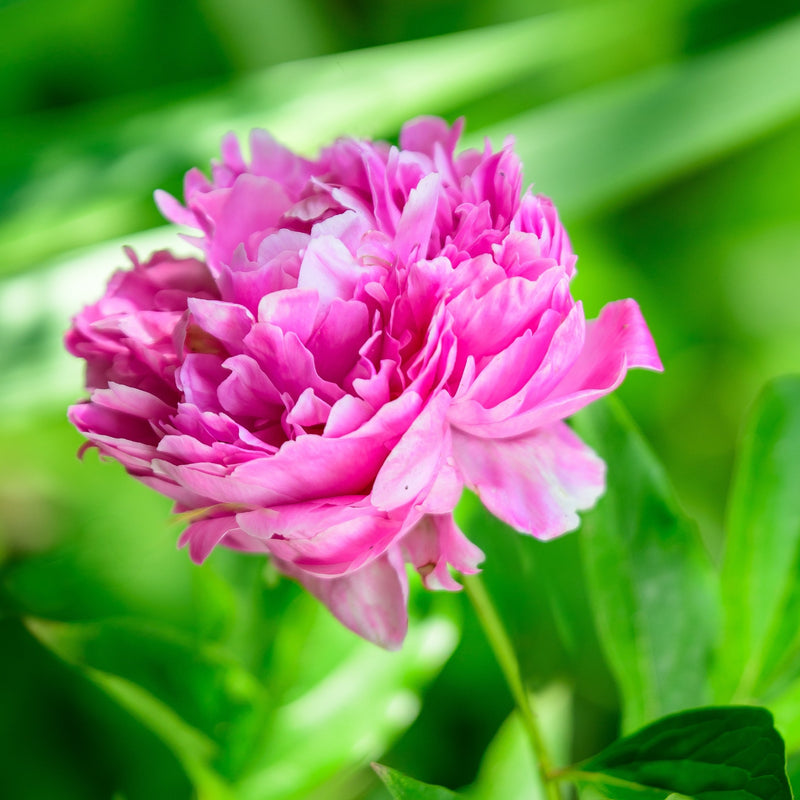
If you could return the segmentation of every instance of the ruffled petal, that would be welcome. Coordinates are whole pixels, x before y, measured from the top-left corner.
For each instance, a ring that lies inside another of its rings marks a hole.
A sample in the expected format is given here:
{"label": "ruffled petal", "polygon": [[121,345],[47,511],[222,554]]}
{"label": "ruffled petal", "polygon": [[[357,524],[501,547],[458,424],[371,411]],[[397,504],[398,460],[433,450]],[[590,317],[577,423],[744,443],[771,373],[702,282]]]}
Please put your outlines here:
{"label": "ruffled petal", "polygon": [[294,578],[323,603],[348,628],[360,636],[388,650],[395,650],[400,647],[406,634],[408,625],[407,611],[408,583],[402,558],[398,551],[391,551],[357,571],[341,577],[323,578],[308,573],[287,562],[276,561],[276,566],[286,574]]}
{"label": "ruffled petal", "polygon": [[479,571],[478,566],[484,559],[484,554],[480,549],[468,540],[457,526],[451,514],[425,515],[417,524],[402,540],[402,547],[407,559],[420,574],[425,587],[432,590],[458,591],[462,588],[450,575],[448,565],[463,574],[473,574]]}
{"label": "ruffled petal", "polygon": [[225,516],[198,520],[189,525],[179,539],[178,546],[183,547],[188,545],[190,557],[195,564],[202,564],[210,554],[216,545],[220,543],[227,534],[238,527],[234,516]]}
{"label": "ruffled petal", "polygon": [[418,498],[426,496],[434,482],[450,449],[450,434],[446,419],[447,410],[451,402],[450,396],[442,390],[423,410],[394,447],[376,476],[371,496],[373,505],[377,508],[389,510],[404,506]]}
{"label": "ruffled petal", "polygon": [[474,490],[488,509],[496,516],[517,530],[544,540],[553,538],[578,527],[579,521],[576,511],[590,509],[605,490],[605,464],[565,423],[556,423],[525,436],[509,439],[482,439],[457,431],[453,431],[453,453],[468,487]]}

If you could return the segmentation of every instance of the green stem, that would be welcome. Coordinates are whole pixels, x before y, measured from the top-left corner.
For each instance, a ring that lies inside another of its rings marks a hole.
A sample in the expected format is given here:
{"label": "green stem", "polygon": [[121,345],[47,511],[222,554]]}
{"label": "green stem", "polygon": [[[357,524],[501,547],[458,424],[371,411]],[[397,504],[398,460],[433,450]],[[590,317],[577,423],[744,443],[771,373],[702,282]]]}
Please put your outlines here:
{"label": "green stem", "polygon": [[501,620],[478,574],[463,577],[463,585],[496,658],[520,713],[527,734],[538,766],[539,772],[548,800],[561,800],[558,787],[553,778],[552,762],[546,747],[529,695],[524,686],[517,658],[510,640]]}

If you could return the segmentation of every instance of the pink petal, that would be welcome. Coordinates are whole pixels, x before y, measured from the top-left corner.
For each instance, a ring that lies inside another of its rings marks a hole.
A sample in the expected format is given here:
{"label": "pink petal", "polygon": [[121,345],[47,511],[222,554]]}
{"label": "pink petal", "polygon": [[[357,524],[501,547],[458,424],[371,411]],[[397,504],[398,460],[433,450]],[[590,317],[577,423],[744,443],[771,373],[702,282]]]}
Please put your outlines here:
{"label": "pink petal", "polygon": [[457,592],[461,587],[451,576],[448,570],[448,565],[463,574],[473,574],[479,571],[477,566],[485,559],[482,551],[468,540],[456,525],[451,514],[427,515],[402,539],[402,546],[407,558],[419,572],[426,588],[434,590],[439,589]]}
{"label": "pink petal", "polygon": [[175,224],[195,228],[199,228],[200,226],[194,213],[182,205],[175,197],[163,190],[157,189],[154,193],[154,200],[160,212],[166,219]]}
{"label": "pink petal", "polygon": [[446,415],[452,398],[442,390],[426,406],[392,450],[375,479],[371,497],[373,505],[377,508],[388,510],[399,508],[428,493],[449,451],[449,427],[446,423]]}
{"label": "pink petal", "polygon": [[231,354],[241,352],[242,346],[242,340],[247,334],[255,321],[251,313],[242,305],[223,301],[189,298],[188,305],[194,322],[204,331],[226,345]]}
{"label": "pink petal", "polygon": [[[330,503],[315,500],[286,506],[240,513],[237,518],[240,527],[250,536],[264,540],[267,547],[273,555],[315,574],[330,576],[350,573],[382,555],[398,536],[403,533],[404,519],[393,519],[369,506],[356,496],[351,506],[339,503],[340,498],[332,498]],[[417,518],[410,517],[408,524],[413,524]]]}
{"label": "pink petal", "polygon": [[239,175],[220,209],[214,212],[214,234],[212,240],[211,256],[215,263],[229,263],[234,250],[242,243],[247,250],[251,235],[255,232],[263,231],[277,227],[281,216],[291,203],[284,189],[279,183],[269,178],[244,173]]}
{"label": "pink petal", "polygon": [[331,406],[316,396],[312,388],[308,388],[301,394],[296,403],[286,417],[287,423],[307,428],[325,424],[331,411]]}
{"label": "pink petal", "polygon": [[602,309],[599,317],[587,324],[586,344],[580,358],[567,377],[553,394],[560,395],[615,383],[618,377],[620,356],[624,356],[625,369],[638,368],[662,371],[663,367],[651,334],[636,302],[630,298],[609,303]]}
{"label": "pink petal", "polygon": [[329,608],[332,613],[348,628],[360,636],[386,649],[395,650],[400,647],[407,632],[408,623],[406,607],[408,594],[407,578],[403,562],[399,552],[391,551],[352,574],[334,578],[321,578],[280,560],[275,562],[279,569],[297,580]]}
{"label": "pink petal", "polygon": [[[445,460],[440,466],[433,482],[423,500],[415,504],[414,509],[425,514],[450,514],[458,503],[463,493],[464,483],[463,479],[455,465],[452,455],[448,455]],[[447,451],[452,450],[451,445],[448,441]]]}
{"label": "pink petal", "polygon": [[550,539],[578,527],[580,521],[576,512],[591,508],[604,491],[605,463],[563,423],[556,423],[526,435],[510,439],[481,439],[457,430],[453,430],[453,450],[457,465],[464,476],[467,486],[476,491],[485,506],[496,516],[519,531],[529,533],[540,539]]}
{"label": "pink petal", "polygon": [[452,127],[448,125],[446,121],[438,117],[430,116],[421,116],[410,121],[403,125],[400,135],[400,145],[403,150],[417,151],[433,157],[436,145],[439,144],[443,146],[448,155],[452,156],[464,126],[463,118],[458,119]]}
{"label": "pink petal", "polygon": [[415,255],[426,259],[436,216],[441,183],[438,173],[431,173],[423,178],[411,193],[398,221],[395,239],[396,251],[401,263],[408,262]]}
{"label": "pink petal", "polygon": [[184,532],[179,539],[178,546],[183,547],[188,544],[191,560],[200,565],[209,555],[216,545],[220,543],[227,533],[238,528],[235,517],[231,516],[226,516],[209,519],[203,519],[193,522]]}
{"label": "pink petal", "polygon": [[322,236],[312,240],[307,247],[302,261],[297,285],[299,289],[316,290],[321,300],[328,301],[338,297],[343,300],[351,299],[360,273],[365,270],[356,261],[354,257],[341,241],[331,236]]}
{"label": "pink petal", "polygon": [[595,322],[587,324],[587,342],[579,359],[563,380],[549,395],[538,402],[535,406],[500,424],[484,426],[483,431],[474,430],[480,435],[504,436],[526,429],[543,426],[572,415],[585,406],[616,389],[622,382],[629,368],[638,367],[659,371],[663,369],[651,336],[635,302],[629,300],[608,304]]}
{"label": "pink petal", "polygon": [[165,418],[173,413],[173,409],[160,399],[149,393],[137,388],[110,382],[107,389],[97,389],[92,392],[92,402],[100,406],[146,420]]}
{"label": "pink petal", "polygon": [[290,289],[276,291],[265,295],[258,304],[258,318],[260,322],[270,323],[286,331],[293,331],[303,343],[307,341],[314,327],[319,305],[319,294],[313,290]]}
{"label": "pink petal", "polygon": [[492,287],[478,299],[474,290],[465,291],[449,304],[448,308],[455,318],[454,330],[459,340],[459,350],[474,355],[477,359],[486,354],[495,354],[505,349],[526,330],[535,331],[542,314],[549,308],[566,314],[573,304],[569,296],[568,279],[561,267],[554,267],[534,282],[523,278],[510,278]]}

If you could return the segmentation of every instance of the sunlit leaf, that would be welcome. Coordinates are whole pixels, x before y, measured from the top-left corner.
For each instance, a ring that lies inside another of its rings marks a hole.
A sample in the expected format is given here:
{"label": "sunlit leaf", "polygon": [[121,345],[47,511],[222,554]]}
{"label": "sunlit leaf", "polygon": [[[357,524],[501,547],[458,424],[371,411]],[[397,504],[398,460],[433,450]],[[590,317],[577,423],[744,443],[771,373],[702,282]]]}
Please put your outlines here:
{"label": "sunlit leaf", "polygon": [[420,707],[419,691],[440,669],[455,647],[457,635],[454,625],[444,618],[431,617],[413,625],[401,651],[389,653],[357,638],[331,619],[331,634],[347,640],[349,651],[327,675],[297,698],[278,709],[261,745],[252,760],[251,768],[236,789],[241,800],[259,800],[268,795],[271,800],[300,800],[342,771],[351,771],[382,755],[392,740],[416,718]]}
{"label": "sunlit leaf", "polygon": [[679,509],[663,470],[619,404],[609,399],[589,406],[576,419],[576,429],[607,463],[607,491],[594,510],[586,514],[579,534],[592,604],[604,649],[623,696],[624,728],[629,731],[663,714],[708,702],[707,672],[717,617],[717,597],[713,573],[695,527]]}
{"label": "sunlit leaf", "polygon": [[454,800],[460,796],[445,788],[423,783],[381,764],[373,764],[373,769],[383,782],[394,800]]}
{"label": "sunlit leaf", "polygon": [[797,578],[800,561],[800,383],[800,377],[792,376],[776,380],[767,386],[755,404],[745,429],[730,500],[727,542],[722,581],[725,621],[715,674],[717,695],[720,700],[758,698],[769,692],[774,694],[776,681],[784,682],[800,677],[800,634],[797,623],[800,612],[800,589]]}

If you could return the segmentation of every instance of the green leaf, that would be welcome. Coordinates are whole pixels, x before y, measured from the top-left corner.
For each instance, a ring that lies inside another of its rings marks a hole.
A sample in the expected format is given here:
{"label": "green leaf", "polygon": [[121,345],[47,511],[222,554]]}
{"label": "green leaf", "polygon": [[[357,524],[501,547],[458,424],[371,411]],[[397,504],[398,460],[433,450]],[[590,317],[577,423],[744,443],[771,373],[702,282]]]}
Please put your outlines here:
{"label": "green leaf", "polygon": [[453,800],[460,796],[445,788],[423,783],[381,764],[374,763],[372,767],[388,789],[390,794],[394,800]]}
{"label": "green leaf", "polygon": [[800,559],[800,377],[790,376],[769,383],[757,401],[744,431],[729,507],[727,546],[722,576],[722,590],[725,618],[715,677],[716,697],[721,701],[762,698],[775,692],[776,687],[800,676],[800,631],[796,622],[800,611],[800,590],[797,580]]}
{"label": "green leaf", "polygon": [[455,648],[459,634],[454,624],[444,617],[432,615],[412,625],[402,650],[391,653],[382,650],[350,633],[326,611],[317,617],[322,629],[314,630],[306,656],[311,662],[327,656],[317,654],[330,648],[339,654],[337,661],[312,685],[277,709],[263,740],[251,760],[251,766],[237,785],[238,800],[303,800],[328,781],[354,770],[381,756],[398,735],[414,721],[421,707],[420,691],[439,671]]}
{"label": "green leaf", "polygon": [[673,793],[702,800],[791,800],[792,796],[786,775],[784,745],[767,710],[756,707],[708,707],[668,716],[614,743],[597,755],[562,773],[562,777],[587,783],[612,800],[662,800]]}
{"label": "green leaf", "polygon": [[617,401],[607,399],[584,410],[575,420],[576,430],[607,463],[607,491],[594,510],[586,515],[580,537],[589,590],[598,629],[608,660],[623,695],[624,730],[634,729],[666,713],[707,703],[709,692],[707,675],[718,609],[714,575],[694,524],[681,512],[662,468]]}

